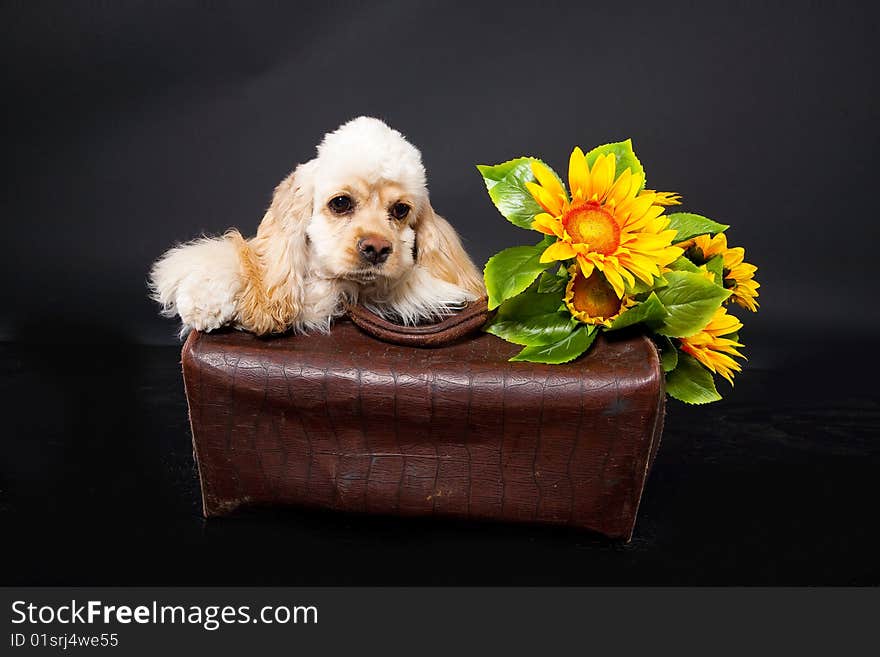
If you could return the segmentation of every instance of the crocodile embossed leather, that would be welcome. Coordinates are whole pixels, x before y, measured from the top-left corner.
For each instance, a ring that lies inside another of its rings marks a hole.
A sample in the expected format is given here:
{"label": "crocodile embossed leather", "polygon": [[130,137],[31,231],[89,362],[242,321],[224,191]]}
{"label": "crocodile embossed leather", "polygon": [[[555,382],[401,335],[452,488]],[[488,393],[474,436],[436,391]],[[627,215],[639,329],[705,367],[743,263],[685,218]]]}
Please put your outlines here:
{"label": "crocodile embossed leather", "polygon": [[486,333],[435,350],[380,343],[343,319],[326,335],[291,335],[265,340],[243,332],[191,333],[182,350],[183,371],[206,516],[218,516],[248,505],[286,504],[367,513],[450,516],[474,519],[561,524],[590,529],[614,538],[630,540],[648,471],[660,441],[664,414],[663,376],[653,342],[642,336],[598,340],[588,355],[572,363],[554,366],[506,361],[519,348]]}

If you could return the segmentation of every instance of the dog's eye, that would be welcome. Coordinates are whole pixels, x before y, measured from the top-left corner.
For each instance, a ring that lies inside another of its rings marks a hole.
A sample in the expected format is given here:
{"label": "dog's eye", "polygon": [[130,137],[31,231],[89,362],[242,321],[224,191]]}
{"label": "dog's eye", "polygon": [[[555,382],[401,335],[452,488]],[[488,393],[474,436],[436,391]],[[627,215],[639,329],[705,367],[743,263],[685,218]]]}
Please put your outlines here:
{"label": "dog's eye", "polygon": [[405,203],[395,203],[390,209],[390,213],[392,217],[398,220],[404,219],[408,214],[410,210],[410,206]]}
{"label": "dog's eye", "polygon": [[350,211],[353,207],[353,202],[351,198],[344,195],[340,195],[330,200],[328,206],[335,214],[344,214]]}

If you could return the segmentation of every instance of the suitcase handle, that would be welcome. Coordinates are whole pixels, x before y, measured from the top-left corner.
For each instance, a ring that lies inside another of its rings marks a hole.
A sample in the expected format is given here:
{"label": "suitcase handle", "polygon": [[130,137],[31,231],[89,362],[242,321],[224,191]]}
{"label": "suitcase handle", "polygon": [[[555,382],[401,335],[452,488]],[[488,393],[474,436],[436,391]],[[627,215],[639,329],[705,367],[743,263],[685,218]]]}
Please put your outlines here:
{"label": "suitcase handle", "polygon": [[433,324],[410,326],[396,324],[385,319],[360,305],[349,307],[348,315],[352,322],[369,335],[383,341],[406,346],[421,347],[439,347],[459,340],[479,330],[489,317],[488,302],[487,297],[482,297],[454,313]]}

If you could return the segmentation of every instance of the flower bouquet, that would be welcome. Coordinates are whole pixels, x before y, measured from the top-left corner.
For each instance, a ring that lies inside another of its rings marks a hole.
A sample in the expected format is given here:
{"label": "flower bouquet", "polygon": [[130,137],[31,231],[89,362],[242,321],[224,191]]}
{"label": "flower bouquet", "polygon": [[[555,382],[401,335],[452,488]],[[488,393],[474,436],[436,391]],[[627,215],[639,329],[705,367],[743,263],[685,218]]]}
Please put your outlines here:
{"label": "flower bouquet", "polygon": [[699,404],[720,400],[713,378],[717,373],[732,384],[734,373],[741,371],[740,320],[728,312],[731,302],[753,312],[757,310],[758,283],[754,280],[755,266],[744,262],[744,248],[727,246],[726,226],[696,213],[664,213],[667,207],[680,204],[679,194],[645,189],[645,172],[629,140],[600,146],[586,153],[577,146],[570,155],[567,187],[552,169],[536,157],[521,157],[494,166],[478,165],[492,201],[503,216],[514,225],[544,234],[544,239],[532,246],[513,246],[488,259],[484,272],[490,309],[498,309],[483,329],[524,348],[510,360],[555,364],[571,361],[588,351],[599,332],[613,332],[639,325],[651,333],[657,345],[669,395],[686,403]]}

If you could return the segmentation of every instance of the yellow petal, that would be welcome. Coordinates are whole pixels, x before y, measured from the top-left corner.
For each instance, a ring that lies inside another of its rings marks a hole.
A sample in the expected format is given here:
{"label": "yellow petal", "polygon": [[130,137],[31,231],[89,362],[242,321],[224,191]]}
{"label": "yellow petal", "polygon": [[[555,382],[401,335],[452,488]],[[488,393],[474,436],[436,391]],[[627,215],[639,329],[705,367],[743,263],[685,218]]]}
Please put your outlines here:
{"label": "yellow petal", "polygon": [[741,366],[729,356],[718,352],[710,352],[715,371],[725,377],[729,382],[733,383],[730,371],[741,372]]}
{"label": "yellow petal", "polygon": [[736,247],[725,250],[723,257],[723,263],[725,268],[732,269],[743,262],[744,254],[744,248],[740,247]]}
{"label": "yellow petal", "polygon": [[743,325],[735,316],[727,314],[726,310],[721,308],[711,320],[704,330],[708,333],[718,336],[728,335],[741,329]]}
{"label": "yellow petal", "polygon": [[682,249],[675,247],[669,247],[661,249],[649,249],[643,250],[627,245],[627,248],[633,256],[637,256],[647,258],[651,263],[661,267],[671,263],[680,257],[683,253]]}
{"label": "yellow petal", "polygon": [[533,229],[549,235],[554,235],[559,238],[563,237],[564,230],[560,221],[548,213],[540,213],[534,217],[532,225]]}
{"label": "yellow petal", "polygon": [[686,352],[693,356],[701,363],[709,369],[715,373],[715,368],[714,364],[708,356],[707,352],[703,349],[693,349]]}
{"label": "yellow petal", "polygon": [[536,160],[531,160],[531,168],[533,173],[540,184],[552,197],[567,200],[567,196],[564,188],[555,173],[548,167],[542,163]]}
{"label": "yellow petal", "polygon": [[533,197],[544,210],[555,216],[561,214],[563,207],[563,200],[559,197],[554,197],[541,186],[535,183],[529,182],[525,182],[525,186]]}
{"label": "yellow petal", "polygon": [[540,263],[546,263],[554,261],[563,260],[575,257],[576,253],[570,244],[567,242],[559,240],[544,251],[540,259]]}
{"label": "yellow petal", "polygon": [[684,251],[677,247],[671,246],[664,249],[660,257],[658,257],[658,264],[664,266],[673,262],[683,255]]}
{"label": "yellow petal", "polygon": [[[641,217],[636,218],[634,212],[626,223],[627,230],[632,231],[643,230],[653,232],[657,231],[650,231],[650,227],[652,226],[654,221],[662,215],[664,208],[656,205],[650,205]],[[668,220],[665,220],[665,224],[668,224]]]}
{"label": "yellow petal", "polygon": [[623,279],[627,286],[631,287],[635,285],[635,278],[631,272],[625,268],[620,266],[615,269],[621,277]]}
{"label": "yellow petal", "polygon": [[[726,236],[724,233],[720,233],[710,239],[708,236],[699,236],[696,238],[697,244],[703,252],[705,258],[708,259],[716,255],[725,253],[728,249]],[[706,238],[705,240],[701,242],[701,238]]]}
{"label": "yellow petal", "polygon": [[741,358],[745,358],[741,352],[739,352],[738,347],[743,347],[744,345],[733,340],[725,338],[717,338],[714,343],[714,348],[718,351]]}
{"label": "yellow petal", "polygon": [[644,173],[633,173],[632,181],[629,196],[630,198],[634,198],[641,191],[645,191],[641,189],[645,183],[645,178]]}
{"label": "yellow petal", "polygon": [[674,192],[658,192],[655,190],[645,190],[655,194],[655,204],[663,206],[680,205],[681,203],[681,195]]}
{"label": "yellow petal", "polygon": [[735,279],[744,281],[752,278],[757,271],[757,267],[751,264],[743,262],[737,265],[730,267],[730,277]]}
{"label": "yellow petal", "polygon": [[594,266],[593,262],[589,259],[585,257],[578,255],[577,260],[578,264],[585,278],[589,278],[592,274],[594,270]]}
{"label": "yellow petal", "polygon": [[642,218],[650,208],[653,202],[653,194],[642,194],[633,199],[627,200],[619,209],[615,214],[620,216],[623,221],[622,226],[628,226],[631,222],[635,222]]}
{"label": "yellow petal", "polygon": [[623,298],[625,287],[624,282],[621,276],[613,266],[606,266],[603,273],[619,298]]}
{"label": "yellow petal", "polygon": [[641,280],[647,284],[653,284],[654,274],[658,273],[658,269],[654,262],[651,258],[632,253],[628,253],[620,256],[620,261],[623,267],[624,267]]}
{"label": "yellow petal", "polygon": [[647,223],[645,227],[645,231],[657,234],[669,234],[669,243],[672,243],[678,233],[675,230],[667,231],[670,223],[668,216],[662,214]]}
{"label": "yellow petal", "polygon": [[739,295],[735,294],[733,297],[735,303],[743,308],[751,311],[752,312],[756,312],[760,306],[760,304],[752,298]]}
{"label": "yellow petal", "polygon": [[619,205],[625,201],[629,194],[632,181],[632,175],[631,171],[628,167],[614,183],[608,193],[606,202]]}
{"label": "yellow petal", "polygon": [[645,252],[666,248],[670,243],[669,238],[662,234],[658,235],[649,233],[637,232],[635,233],[628,233],[625,244],[628,248]]}
{"label": "yellow petal", "polygon": [[591,193],[589,198],[601,201],[605,198],[614,180],[616,161],[615,155],[611,152],[606,155],[597,157],[590,172],[591,182]]}
{"label": "yellow petal", "polygon": [[573,198],[587,198],[590,187],[590,176],[584,153],[579,147],[575,147],[571,154],[569,164],[569,186]]}

